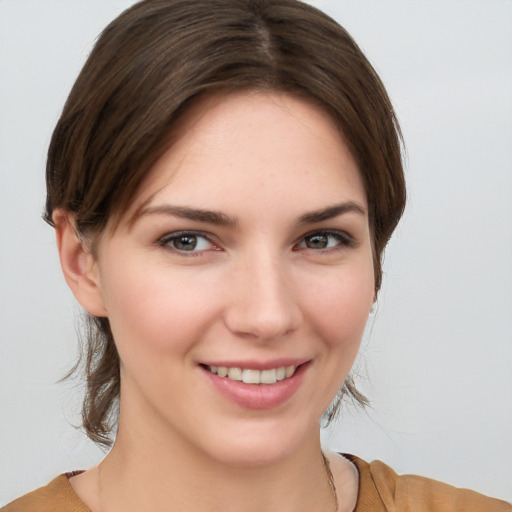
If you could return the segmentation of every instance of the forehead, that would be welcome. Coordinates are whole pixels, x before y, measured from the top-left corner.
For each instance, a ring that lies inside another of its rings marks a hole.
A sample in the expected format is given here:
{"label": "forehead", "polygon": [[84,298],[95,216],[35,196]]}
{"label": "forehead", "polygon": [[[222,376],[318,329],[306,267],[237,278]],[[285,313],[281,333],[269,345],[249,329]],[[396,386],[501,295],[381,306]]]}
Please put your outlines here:
{"label": "forehead", "polygon": [[321,207],[327,202],[336,203],[343,199],[356,200],[366,206],[364,189],[357,165],[335,122],[321,107],[311,101],[284,93],[246,91],[230,94],[217,94],[203,98],[190,108],[173,129],[170,146],[153,166],[136,193],[126,217],[131,219],[145,206],[156,201],[193,201],[195,206],[218,208],[223,205],[230,208],[260,201],[259,207],[283,195],[294,198],[298,201],[297,208],[306,201],[309,208]]}

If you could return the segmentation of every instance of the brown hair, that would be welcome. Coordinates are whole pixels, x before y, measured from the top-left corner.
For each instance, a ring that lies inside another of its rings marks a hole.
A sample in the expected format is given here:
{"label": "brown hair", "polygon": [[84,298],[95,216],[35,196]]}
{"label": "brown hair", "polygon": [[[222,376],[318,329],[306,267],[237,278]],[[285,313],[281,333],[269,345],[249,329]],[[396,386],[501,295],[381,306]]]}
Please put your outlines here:
{"label": "brown hair", "polygon": [[[401,157],[401,134],[391,103],[377,74],[347,32],[324,13],[298,0],[144,0],[124,12],[103,31],[73,87],[52,137],[47,160],[47,196],[45,220],[51,224],[54,208],[62,208],[74,214],[78,231],[85,236],[100,233],[111,217],[121,215],[148,171],[169,146],[169,134],[179,118],[195,100],[208,93],[243,89],[276,90],[306,97],[320,104],[337,123],[358,164],[367,194],[374,252],[375,290],[379,290],[382,278],[381,255],[405,207],[405,188]],[[108,445],[116,423],[115,405],[120,389],[119,360],[107,318],[90,317],[86,361],[87,391],[83,407],[84,426],[90,439]],[[341,392],[360,402],[366,402],[349,376]],[[330,420],[335,414],[335,406],[328,414]]]}

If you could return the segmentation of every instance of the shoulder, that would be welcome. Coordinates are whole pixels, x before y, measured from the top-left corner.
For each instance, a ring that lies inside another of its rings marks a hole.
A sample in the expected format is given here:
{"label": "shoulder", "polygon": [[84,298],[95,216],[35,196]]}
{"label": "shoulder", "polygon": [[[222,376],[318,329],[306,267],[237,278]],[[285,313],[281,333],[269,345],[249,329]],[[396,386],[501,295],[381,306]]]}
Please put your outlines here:
{"label": "shoulder", "polygon": [[72,488],[66,475],[60,475],[47,485],[25,495],[17,499],[0,509],[0,512],[55,512],[56,509],[60,512],[91,512],[80,500]]}
{"label": "shoulder", "polygon": [[360,489],[359,487],[358,502],[355,512],[391,512],[404,512],[408,511],[421,512],[512,512],[512,505],[500,500],[487,497],[467,489],[461,489],[427,478],[414,475],[399,475],[387,465],[379,461],[368,463],[354,456],[345,455],[358,468]]}

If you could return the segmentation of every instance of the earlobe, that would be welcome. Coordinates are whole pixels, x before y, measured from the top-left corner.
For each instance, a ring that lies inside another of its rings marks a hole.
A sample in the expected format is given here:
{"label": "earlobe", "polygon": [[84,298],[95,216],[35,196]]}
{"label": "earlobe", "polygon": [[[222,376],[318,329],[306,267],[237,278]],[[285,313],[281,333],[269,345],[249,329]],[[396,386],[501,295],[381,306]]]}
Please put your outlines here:
{"label": "earlobe", "polygon": [[90,314],[101,317],[106,317],[107,313],[103,301],[98,270],[96,261],[83,239],[79,236],[75,222],[74,215],[62,209],[56,209],[53,214],[53,219],[56,232],[57,246],[62,270],[67,283],[80,305]]}

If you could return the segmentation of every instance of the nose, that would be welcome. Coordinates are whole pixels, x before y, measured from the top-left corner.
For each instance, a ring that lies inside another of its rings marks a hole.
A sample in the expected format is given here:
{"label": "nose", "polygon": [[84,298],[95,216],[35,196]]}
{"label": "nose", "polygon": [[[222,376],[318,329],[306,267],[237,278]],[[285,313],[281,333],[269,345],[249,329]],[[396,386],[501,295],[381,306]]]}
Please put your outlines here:
{"label": "nose", "polygon": [[225,321],[229,329],[239,336],[248,337],[260,341],[271,341],[289,334],[297,329],[302,320],[302,312],[295,293],[293,280],[288,269],[275,258],[254,258],[244,263],[233,273],[229,288],[230,304],[225,312]]}

